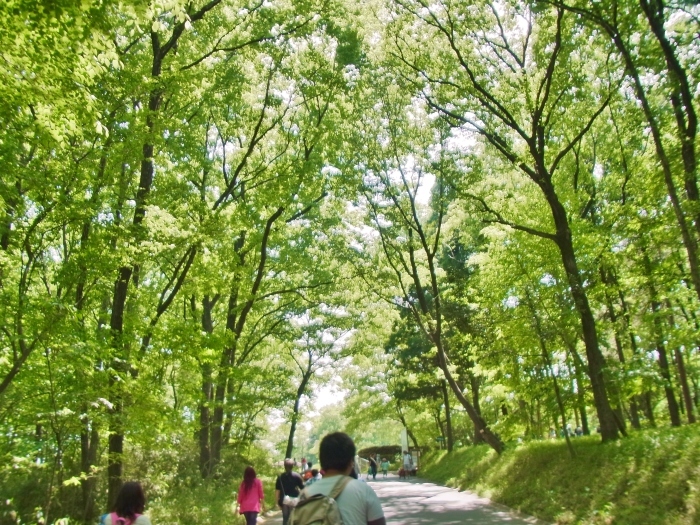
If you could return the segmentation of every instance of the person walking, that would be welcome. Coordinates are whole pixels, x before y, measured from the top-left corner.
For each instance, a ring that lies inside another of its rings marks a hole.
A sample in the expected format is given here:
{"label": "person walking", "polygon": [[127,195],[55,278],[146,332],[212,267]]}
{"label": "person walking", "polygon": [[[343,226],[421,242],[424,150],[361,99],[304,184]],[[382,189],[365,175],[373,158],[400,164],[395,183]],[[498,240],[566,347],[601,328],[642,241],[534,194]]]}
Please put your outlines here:
{"label": "person walking", "polygon": [[276,490],[275,495],[277,503],[282,511],[283,525],[287,525],[292,510],[295,505],[301,489],[305,486],[299,473],[293,472],[294,460],[287,457],[284,461],[284,467],[285,471],[277,477],[275,488]]}
{"label": "person walking", "polygon": [[244,469],[243,480],[238,490],[237,502],[240,514],[244,515],[246,521],[246,525],[255,525],[257,522],[257,515],[261,512],[264,501],[264,496],[262,483],[260,479],[256,477],[256,472],[252,466],[249,466]]}
{"label": "person walking", "polygon": [[139,482],[131,481],[123,484],[118,494],[111,513],[103,514],[100,519],[100,525],[151,525],[151,521],[147,516],[143,514],[146,502],[144,492]]}
{"label": "person walking", "polygon": [[345,485],[335,500],[341,517],[343,525],[386,525],[386,521],[380,501],[373,489],[366,483],[350,477],[354,469],[355,446],[353,441],[347,434],[340,432],[325,435],[320,444],[319,455],[321,466],[324,471],[323,478],[315,482],[310,486],[305,488],[302,497],[309,498],[317,494],[329,496],[337,486]]}
{"label": "person walking", "polygon": [[378,469],[378,463],[376,458],[376,454],[374,455],[370,455],[369,458],[369,469],[374,481],[376,481],[376,477]]}
{"label": "person walking", "polygon": [[405,476],[408,478],[412,473],[413,469],[413,460],[412,455],[408,452],[410,451],[404,451],[403,460],[403,467],[405,472]]}

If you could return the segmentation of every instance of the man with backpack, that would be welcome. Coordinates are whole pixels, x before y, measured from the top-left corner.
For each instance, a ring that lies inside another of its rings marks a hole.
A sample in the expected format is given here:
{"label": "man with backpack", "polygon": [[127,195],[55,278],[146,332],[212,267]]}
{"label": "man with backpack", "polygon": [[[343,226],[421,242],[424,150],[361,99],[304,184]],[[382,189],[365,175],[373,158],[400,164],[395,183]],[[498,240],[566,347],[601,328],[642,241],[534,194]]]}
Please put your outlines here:
{"label": "man with backpack", "polygon": [[381,504],[376,494],[369,485],[349,476],[354,469],[355,445],[351,438],[346,433],[336,432],[325,436],[320,443],[319,452],[321,466],[324,471],[324,477],[303,490],[298,504],[291,515],[290,525],[387,525]]}
{"label": "man with backpack", "polygon": [[283,525],[287,525],[292,509],[297,503],[300,491],[304,486],[302,478],[299,474],[293,471],[294,463],[293,459],[288,458],[284,460],[285,472],[279,475],[276,481],[276,499],[278,504],[282,510]]}

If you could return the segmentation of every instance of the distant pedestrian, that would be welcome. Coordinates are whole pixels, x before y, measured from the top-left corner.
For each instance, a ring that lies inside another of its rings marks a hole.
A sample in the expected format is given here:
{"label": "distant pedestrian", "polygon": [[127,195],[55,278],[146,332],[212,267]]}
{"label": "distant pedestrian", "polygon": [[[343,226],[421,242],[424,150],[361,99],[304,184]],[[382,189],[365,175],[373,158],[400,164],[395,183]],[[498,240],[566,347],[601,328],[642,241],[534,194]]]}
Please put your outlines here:
{"label": "distant pedestrian", "polygon": [[412,473],[413,469],[413,460],[412,456],[408,451],[404,451],[403,458],[403,467],[407,476],[408,476]]}
{"label": "distant pedestrian", "polygon": [[305,480],[305,487],[307,487],[319,480],[323,477],[320,473],[318,469],[312,469],[309,471],[311,475],[308,480]]}
{"label": "distant pedestrian", "polygon": [[375,479],[376,481],[376,477],[378,469],[378,465],[376,457],[376,455],[370,455],[369,458],[369,472],[372,476],[374,481]]}
{"label": "distant pedestrian", "polygon": [[389,461],[385,458],[382,458],[381,467],[384,479],[385,478],[386,478],[388,474],[389,465],[390,465]]}
{"label": "distant pedestrian", "polygon": [[295,464],[294,459],[286,458],[284,462],[285,471],[277,477],[275,488],[276,490],[275,494],[277,503],[282,510],[283,525],[287,525],[292,509],[296,504],[300,491],[304,486],[303,480],[299,474],[292,471]]}
{"label": "distant pedestrian", "polygon": [[143,514],[145,507],[145,495],[139,482],[131,481],[123,484],[118,494],[111,513],[102,515],[100,521],[100,525],[151,525],[150,519]]}

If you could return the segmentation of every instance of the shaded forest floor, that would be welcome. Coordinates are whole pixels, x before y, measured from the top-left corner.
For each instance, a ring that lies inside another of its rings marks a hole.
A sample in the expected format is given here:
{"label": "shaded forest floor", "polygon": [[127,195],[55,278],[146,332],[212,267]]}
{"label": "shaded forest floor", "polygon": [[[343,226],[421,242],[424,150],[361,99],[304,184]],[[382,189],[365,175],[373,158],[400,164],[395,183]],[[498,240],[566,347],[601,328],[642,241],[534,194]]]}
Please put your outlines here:
{"label": "shaded forest floor", "polygon": [[490,448],[483,446],[457,449],[451,454],[442,451],[426,454],[422,459],[421,477],[463,490],[470,490],[522,512],[557,524],[672,525],[700,525],[700,423],[675,429],[656,429],[637,432],[617,442],[601,445],[598,435],[573,439],[576,457],[572,458],[563,439],[525,443],[511,446],[499,457]]}

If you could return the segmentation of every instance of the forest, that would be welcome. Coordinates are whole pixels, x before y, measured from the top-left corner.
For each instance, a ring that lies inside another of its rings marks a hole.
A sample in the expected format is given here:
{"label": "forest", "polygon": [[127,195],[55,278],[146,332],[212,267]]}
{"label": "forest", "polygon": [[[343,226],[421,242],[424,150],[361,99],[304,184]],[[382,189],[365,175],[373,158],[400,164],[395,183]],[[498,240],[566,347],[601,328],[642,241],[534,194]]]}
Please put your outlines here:
{"label": "forest", "polygon": [[[0,214],[0,524],[93,524],[127,479],[141,479],[161,523],[231,523],[210,510],[251,461],[273,473],[275,461],[308,454],[323,431],[346,430],[362,446],[396,445],[403,427],[413,447],[452,450],[479,445],[500,454],[522,442],[564,439],[573,458],[577,434],[597,436],[601,447],[651,429],[695,424],[700,400],[700,206],[697,109],[700,105],[700,5],[692,0],[267,0],[4,0],[0,10]],[[189,518],[178,521],[177,499],[191,506]]]}

